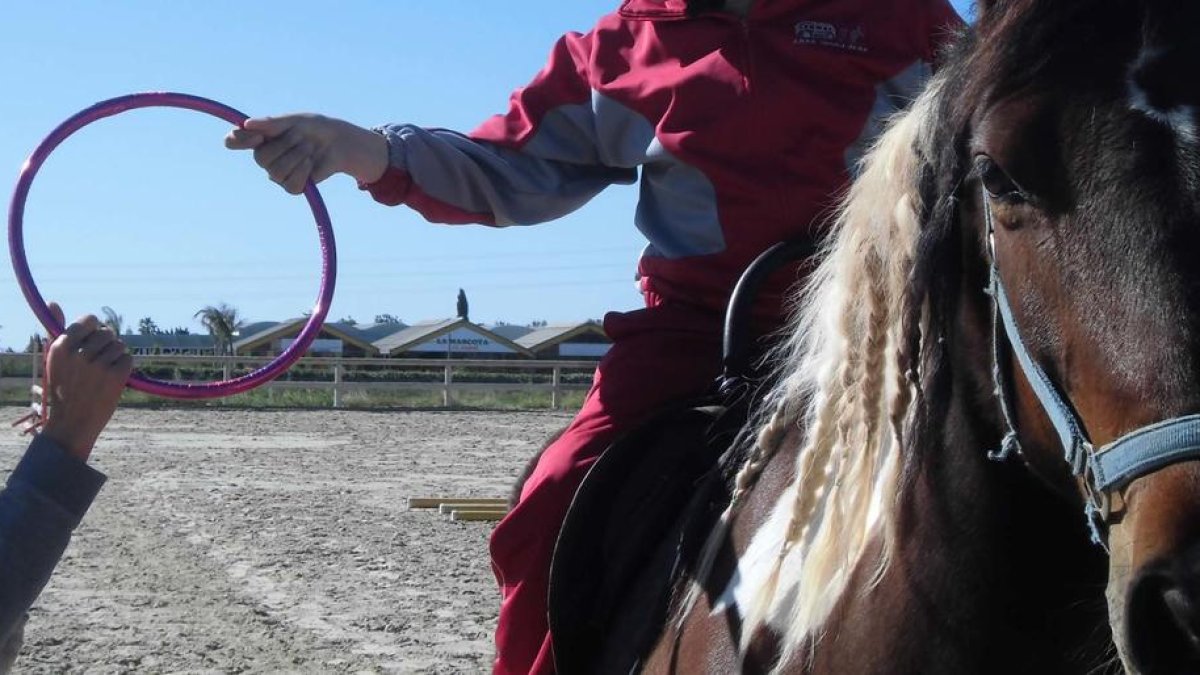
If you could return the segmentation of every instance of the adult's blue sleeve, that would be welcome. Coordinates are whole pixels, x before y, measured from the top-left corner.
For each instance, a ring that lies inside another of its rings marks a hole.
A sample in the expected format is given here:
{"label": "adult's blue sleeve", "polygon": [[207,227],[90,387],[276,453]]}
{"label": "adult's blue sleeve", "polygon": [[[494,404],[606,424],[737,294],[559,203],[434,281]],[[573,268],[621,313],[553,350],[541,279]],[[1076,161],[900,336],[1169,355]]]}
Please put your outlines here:
{"label": "adult's blue sleeve", "polygon": [[0,645],[7,643],[15,628],[23,624],[24,615],[46,584],[65,550],[71,535],[103,485],[105,476],[65,451],[46,437],[36,436],[0,493]]}

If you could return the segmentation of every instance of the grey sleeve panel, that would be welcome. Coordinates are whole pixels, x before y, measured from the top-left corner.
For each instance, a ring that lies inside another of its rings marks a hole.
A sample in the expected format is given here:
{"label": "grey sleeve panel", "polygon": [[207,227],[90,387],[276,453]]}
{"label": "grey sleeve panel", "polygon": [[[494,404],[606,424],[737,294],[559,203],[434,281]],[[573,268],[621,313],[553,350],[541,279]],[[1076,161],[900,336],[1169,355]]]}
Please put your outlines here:
{"label": "grey sleeve panel", "polygon": [[703,172],[677,159],[655,141],[651,147],[651,156],[657,159],[644,167],[635,224],[651,243],[643,255],[671,259],[715,254],[726,250],[724,231],[718,215],[715,188]]}
{"label": "grey sleeve panel", "polygon": [[547,112],[539,123],[536,131],[522,147],[521,151],[538,157],[575,164],[601,165],[610,167],[633,168],[654,160],[655,129],[651,122],[644,116],[616,100],[593,91],[589,102],[559,106]]}
{"label": "grey sleeve panel", "polygon": [[857,177],[861,169],[861,161],[894,116],[907,108],[920,94],[932,74],[931,64],[923,61],[917,61],[892,78],[876,86],[876,95],[871,111],[859,137],[845,152],[845,162],[850,175]]}
{"label": "grey sleeve panel", "polygon": [[25,613],[44,587],[66,547],[71,535],[104,482],[104,476],[81,461],[67,455],[63,450],[43,436],[37,436],[0,493],[0,645],[8,643],[23,622]]}
{"label": "grey sleeve panel", "polygon": [[[491,214],[497,225],[532,224],[554,219],[576,210],[609,185],[634,183],[637,175],[635,168],[571,162],[560,156],[549,158],[534,152],[512,150],[472,139],[454,131],[422,128],[412,125],[390,125],[379,129],[388,140],[391,165],[407,172],[416,187],[433,199],[465,212]],[[556,128],[555,133],[566,133],[564,128]]]}
{"label": "grey sleeve panel", "polygon": [[[654,125],[642,114],[614,99],[593,92],[590,104],[560,107],[547,114],[523,150],[542,156],[571,161],[578,160],[618,167],[641,167],[641,187],[634,223],[650,242],[646,256],[677,258],[718,253],[726,248],[723,229],[718,216],[716,192],[712,183],[703,172],[681,160],[664,148],[657,138]],[[594,148],[594,154],[583,154],[582,148]]]}
{"label": "grey sleeve panel", "polygon": [[642,167],[642,185],[635,223],[650,241],[649,255],[672,258],[712,254],[725,250],[724,233],[719,219],[714,186],[704,173],[669,153],[657,140],[654,126],[646,117],[613,99],[594,92],[588,102],[560,106],[543,115],[534,134],[516,150],[469,138],[457,132],[395,124],[379,129],[388,139],[391,165],[406,171],[418,189],[438,201],[468,213],[492,215],[498,225],[537,223],[556,218],[577,209],[610,184],[628,184],[637,180],[637,168]]}

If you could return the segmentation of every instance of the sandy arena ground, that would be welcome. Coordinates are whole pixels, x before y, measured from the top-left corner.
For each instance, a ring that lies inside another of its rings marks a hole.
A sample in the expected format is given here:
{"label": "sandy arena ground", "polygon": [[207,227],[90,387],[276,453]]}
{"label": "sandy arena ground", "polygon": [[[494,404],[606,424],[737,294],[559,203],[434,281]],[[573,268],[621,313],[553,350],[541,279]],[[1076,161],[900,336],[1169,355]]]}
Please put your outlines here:
{"label": "sandy arena ground", "polygon": [[[17,672],[339,672],[478,673],[489,669],[498,598],[487,555],[488,523],[453,523],[431,511],[408,511],[406,498],[426,495],[505,496],[511,481],[543,439],[569,419],[562,413],[121,410],[96,448],[92,462],[110,477],[32,613]],[[4,432],[0,441],[0,479],[8,473],[25,447],[23,438]],[[20,409],[0,407],[0,419],[17,419]]]}

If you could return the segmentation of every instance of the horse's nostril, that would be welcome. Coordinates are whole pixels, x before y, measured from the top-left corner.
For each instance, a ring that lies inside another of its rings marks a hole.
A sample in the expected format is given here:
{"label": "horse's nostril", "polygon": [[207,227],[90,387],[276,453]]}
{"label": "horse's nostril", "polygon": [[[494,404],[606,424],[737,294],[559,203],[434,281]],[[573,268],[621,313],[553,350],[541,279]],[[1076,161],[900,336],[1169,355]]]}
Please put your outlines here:
{"label": "horse's nostril", "polygon": [[1180,588],[1167,588],[1162,594],[1165,605],[1179,632],[1188,640],[1190,648],[1193,652],[1200,653],[1200,633],[1197,624],[1199,618],[1195,606]]}
{"label": "horse's nostril", "polygon": [[1132,658],[1139,672],[1145,674],[1200,672],[1200,608],[1193,593],[1189,593],[1182,581],[1169,572],[1157,571],[1140,575],[1130,591],[1127,631]]}

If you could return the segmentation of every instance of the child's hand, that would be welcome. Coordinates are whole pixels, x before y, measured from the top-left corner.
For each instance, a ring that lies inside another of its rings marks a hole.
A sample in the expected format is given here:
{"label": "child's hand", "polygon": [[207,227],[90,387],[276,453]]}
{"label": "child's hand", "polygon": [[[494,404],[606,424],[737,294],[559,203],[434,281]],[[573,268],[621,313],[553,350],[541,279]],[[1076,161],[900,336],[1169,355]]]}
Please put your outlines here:
{"label": "child's hand", "polygon": [[301,194],[308,180],[318,183],[337,173],[346,173],[363,183],[372,183],[380,179],[388,167],[388,146],[383,136],[344,121],[313,114],[297,114],[278,117],[254,118],[247,120],[242,127],[231,131],[225,138],[226,147],[232,149],[253,149],[256,162],[267,171],[270,178],[292,194]]}
{"label": "child's hand", "polygon": [[[114,412],[132,368],[132,357],[126,353],[125,346],[110,329],[102,325],[95,316],[87,315],[72,323],[50,346],[47,355],[47,383],[46,400],[49,405],[48,419],[41,432],[78,459],[86,460],[96,440]],[[49,308],[59,322],[63,323],[63,313],[57,304],[51,303]]]}

